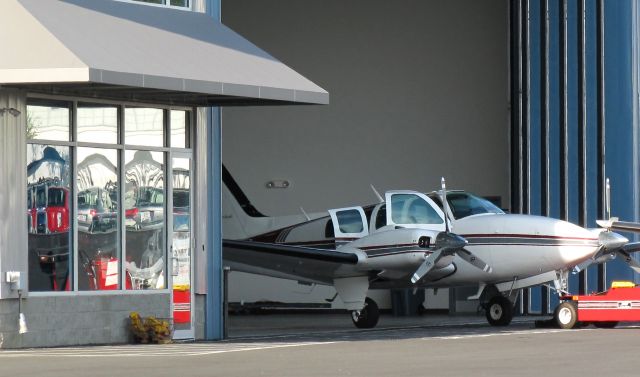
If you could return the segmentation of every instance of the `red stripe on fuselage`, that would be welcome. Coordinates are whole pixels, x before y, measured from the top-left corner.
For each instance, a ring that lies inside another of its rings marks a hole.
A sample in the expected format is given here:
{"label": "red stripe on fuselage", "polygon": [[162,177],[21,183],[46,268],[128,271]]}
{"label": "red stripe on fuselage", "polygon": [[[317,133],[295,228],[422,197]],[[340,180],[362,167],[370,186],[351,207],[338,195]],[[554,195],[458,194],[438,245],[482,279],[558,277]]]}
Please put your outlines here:
{"label": "red stripe on fuselage", "polygon": [[410,243],[408,244],[397,244],[383,245],[367,246],[359,247],[359,249],[364,250],[383,249],[387,248],[402,247],[418,246],[418,244],[416,243]]}
{"label": "red stripe on fuselage", "polygon": [[546,238],[550,239],[567,240],[598,241],[598,238],[571,237],[561,236],[542,235],[522,234],[462,234],[459,236],[466,238],[530,238],[541,239]]}

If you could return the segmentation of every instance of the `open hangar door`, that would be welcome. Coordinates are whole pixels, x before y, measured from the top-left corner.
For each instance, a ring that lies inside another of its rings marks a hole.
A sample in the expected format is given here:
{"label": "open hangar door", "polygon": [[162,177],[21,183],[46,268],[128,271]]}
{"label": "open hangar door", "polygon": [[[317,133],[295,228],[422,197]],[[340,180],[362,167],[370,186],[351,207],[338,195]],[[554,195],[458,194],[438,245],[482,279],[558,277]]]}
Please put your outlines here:
{"label": "open hangar door", "polygon": [[[438,188],[440,177],[445,175],[449,188],[467,190],[483,196],[499,197],[503,207],[509,207],[510,191],[508,1],[440,1],[325,0],[321,1],[271,0],[228,0],[222,2],[222,22],[310,78],[331,92],[330,106],[222,109],[223,163],[256,209],[269,216],[301,215],[300,206],[308,213],[321,212],[332,208],[376,203],[370,184],[379,190],[410,189],[428,192]],[[277,302],[291,304],[327,304],[325,300],[336,294],[332,287],[300,285],[295,281],[272,278],[232,271],[229,278],[229,303]],[[470,292],[458,292],[451,304],[448,292],[440,290],[435,298],[427,291],[427,308],[475,311],[477,306],[464,300]],[[382,308],[391,308],[391,294],[387,291],[374,292],[372,296]],[[223,225],[232,216],[229,207],[232,195],[223,187]],[[240,228],[223,226],[223,238],[241,238],[245,236]],[[285,182],[287,188],[268,187],[268,182]],[[332,304],[332,308],[342,308],[339,299]]]}

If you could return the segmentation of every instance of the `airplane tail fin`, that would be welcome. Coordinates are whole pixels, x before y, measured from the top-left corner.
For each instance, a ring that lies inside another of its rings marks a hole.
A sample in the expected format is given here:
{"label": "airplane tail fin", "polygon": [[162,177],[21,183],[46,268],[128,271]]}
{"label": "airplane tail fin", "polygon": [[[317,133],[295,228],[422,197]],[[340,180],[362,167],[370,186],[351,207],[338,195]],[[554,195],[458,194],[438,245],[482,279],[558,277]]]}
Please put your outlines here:
{"label": "airplane tail fin", "polygon": [[227,168],[223,164],[222,169],[222,218],[223,238],[228,239],[245,239],[271,231],[307,221],[311,218],[317,218],[323,214],[304,214],[274,217],[266,216],[253,205],[237,183]]}

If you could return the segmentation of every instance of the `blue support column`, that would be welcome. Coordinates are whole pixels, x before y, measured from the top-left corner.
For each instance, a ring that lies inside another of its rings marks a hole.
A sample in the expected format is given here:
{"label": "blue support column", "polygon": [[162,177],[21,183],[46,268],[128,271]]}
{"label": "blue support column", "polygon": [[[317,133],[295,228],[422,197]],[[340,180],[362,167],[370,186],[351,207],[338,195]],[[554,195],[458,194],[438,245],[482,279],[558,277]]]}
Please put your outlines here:
{"label": "blue support column", "polygon": [[[634,178],[638,168],[638,162],[635,158],[638,147],[635,141],[634,104],[636,86],[633,80],[633,63],[637,63],[633,58],[633,45],[638,42],[635,36],[633,16],[634,2],[630,0],[620,0],[618,1],[605,1],[605,56],[606,140],[606,173],[612,184],[612,215],[625,219],[634,220],[638,206],[637,189]],[[614,280],[632,280],[635,274],[623,261],[617,260],[607,263],[607,287]]]}
{"label": "blue support column", "polygon": [[[221,206],[221,109],[217,107],[211,107],[208,112],[207,120],[209,127],[207,135],[207,185],[208,221],[207,248],[207,291],[205,307],[205,340],[218,340],[223,338],[224,334],[223,276],[222,255]],[[206,13],[216,19],[221,21],[221,0],[206,0]]]}

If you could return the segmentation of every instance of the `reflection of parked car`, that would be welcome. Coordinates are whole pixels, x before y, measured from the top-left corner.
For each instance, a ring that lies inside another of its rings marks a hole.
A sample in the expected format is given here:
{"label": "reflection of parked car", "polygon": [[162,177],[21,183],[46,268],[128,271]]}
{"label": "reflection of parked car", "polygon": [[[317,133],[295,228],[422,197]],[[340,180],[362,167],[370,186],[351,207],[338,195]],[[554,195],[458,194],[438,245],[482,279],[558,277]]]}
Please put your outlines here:
{"label": "reflection of parked car", "polygon": [[91,232],[105,232],[116,228],[117,224],[117,218],[116,207],[112,202],[108,191],[97,187],[93,187],[78,193],[78,229],[82,231]]}
{"label": "reflection of parked car", "polygon": [[174,232],[185,231],[190,231],[190,194],[189,190],[179,189],[174,189],[173,194],[173,228]]}
{"label": "reflection of parked car", "polygon": [[164,221],[164,192],[162,188],[150,187],[145,186],[134,188],[126,192],[124,201],[125,207],[126,226],[139,230],[140,229],[149,228],[155,225],[161,225]]}
{"label": "reflection of parked car", "polygon": [[42,183],[29,188],[27,193],[28,203],[28,228],[30,233],[47,234],[56,233],[60,233],[69,231],[69,189],[57,186],[51,186],[47,183]]}

